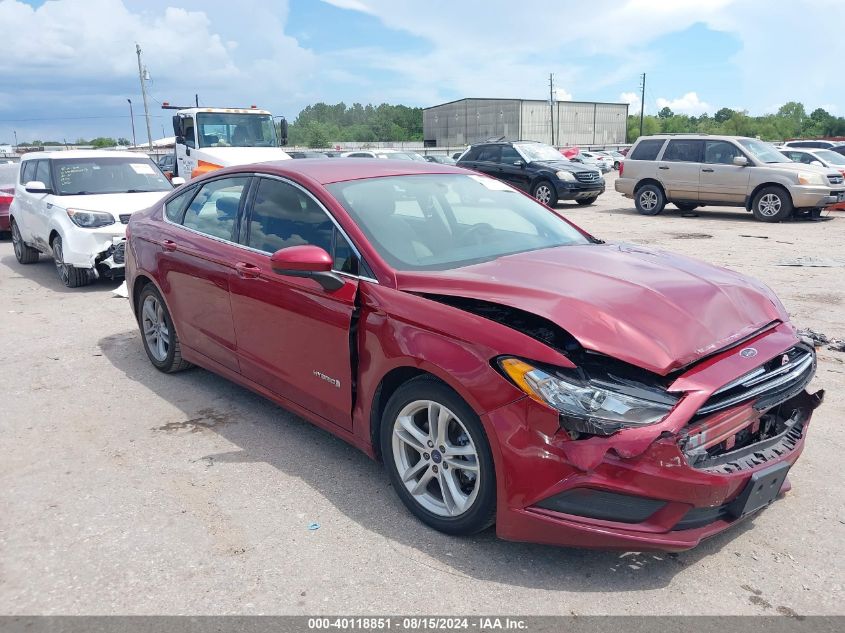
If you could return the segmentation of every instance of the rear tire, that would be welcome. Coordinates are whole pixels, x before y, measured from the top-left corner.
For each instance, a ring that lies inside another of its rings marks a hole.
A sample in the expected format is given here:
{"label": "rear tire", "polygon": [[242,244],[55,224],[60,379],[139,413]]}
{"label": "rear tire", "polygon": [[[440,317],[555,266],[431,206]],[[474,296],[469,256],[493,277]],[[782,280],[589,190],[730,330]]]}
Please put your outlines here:
{"label": "rear tire", "polygon": [[151,363],[160,371],[167,373],[173,373],[192,367],[191,363],[182,359],[180,342],[170,314],[162,297],[156,288],[152,283],[148,283],[142,290],[138,299],[137,316],[141,336],[145,351]]}
{"label": "rear tire", "polygon": [[593,204],[596,202],[598,195],[593,197],[583,198],[576,199],[576,203],[583,206],[588,206]]}
{"label": "rear tire", "polygon": [[494,523],[496,504],[496,478],[490,445],[480,419],[468,404],[449,387],[432,376],[419,376],[401,385],[390,398],[383,414],[380,431],[381,452],[392,486],[409,511],[427,525],[439,531],[454,535],[470,535],[485,529]]}
{"label": "rear tire", "polygon": [[16,258],[19,263],[24,265],[36,263],[39,259],[39,251],[25,244],[23,240],[18,227],[14,219],[11,219],[11,231],[14,251]]}
{"label": "rear tire", "polygon": [[654,216],[660,214],[664,209],[666,202],[665,196],[661,188],[653,184],[646,184],[637,189],[635,196],[635,205],[638,212],[643,215]]}
{"label": "rear tire", "polygon": [[548,180],[540,180],[534,187],[532,191],[533,197],[543,204],[550,207],[555,207],[558,201],[556,192],[554,187]]}
{"label": "rear tire", "polygon": [[755,196],[752,203],[752,211],[754,216],[758,221],[769,222],[779,222],[784,220],[791,216],[794,210],[791,198],[786,190],[777,186],[768,186],[760,190]]}
{"label": "rear tire", "polygon": [[64,285],[69,288],[75,288],[85,286],[91,283],[95,277],[95,269],[78,268],[68,264],[64,263],[63,254],[63,246],[61,237],[57,235],[53,240],[51,245],[53,252],[53,256],[58,276]]}

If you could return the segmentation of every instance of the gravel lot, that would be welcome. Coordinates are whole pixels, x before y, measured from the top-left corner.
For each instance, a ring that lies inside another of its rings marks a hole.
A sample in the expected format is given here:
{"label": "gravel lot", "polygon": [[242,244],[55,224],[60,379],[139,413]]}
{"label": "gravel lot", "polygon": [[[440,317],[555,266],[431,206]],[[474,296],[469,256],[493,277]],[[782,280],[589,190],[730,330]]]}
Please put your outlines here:
{"label": "gravel lot", "polygon": [[[256,395],[200,369],[168,377],[154,370],[146,358],[126,300],[111,296],[116,284],[102,283],[79,291],[61,288],[50,259],[28,267],[17,265],[10,241],[0,242],[0,345],[5,352],[3,401],[0,418],[0,614],[394,613],[399,614],[843,614],[845,518],[842,459],[845,448],[845,353],[822,350],[814,387],[827,389],[827,402],[817,411],[804,455],[790,474],[794,490],[758,517],[686,553],[674,555],[581,551],[498,541],[491,531],[466,540],[448,537],[425,528],[408,514],[390,489],[382,469],[359,452]],[[672,208],[659,217],[641,217],[613,188],[611,176],[608,191],[594,207],[560,204],[574,221],[606,240],[626,240],[685,253],[759,277],[778,292],[797,324],[845,338],[845,268],[778,267],[777,262],[798,256],[843,257],[845,214],[827,222],[758,223],[742,210],[711,208],[690,219]]]}

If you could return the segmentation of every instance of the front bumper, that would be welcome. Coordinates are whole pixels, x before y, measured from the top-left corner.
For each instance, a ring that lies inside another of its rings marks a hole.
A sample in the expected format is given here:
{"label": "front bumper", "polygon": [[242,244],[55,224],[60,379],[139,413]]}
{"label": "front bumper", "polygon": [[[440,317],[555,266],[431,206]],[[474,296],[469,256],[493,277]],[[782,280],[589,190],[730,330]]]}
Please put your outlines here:
{"label": "front bumper", "polygon": [[845,189],[834,189],[824,186],[808,186],[800,185],[789,188],[792,199],[795,208],[819,208],[845,201]]}
{"label": "front bumper", "polygon": [[85,229],[78,227],[63,227],[62,236],[63,255],[65,263],[82,268],[104,267],[109,271],[118,269],[122,270],[124,266],[122,257],[115,258],[115,253],[122,250],[121,244],[125,241],[125,225],[118,223],[97,229]]}
{"label": "front bumper", "polygon": [[[715,445],[727,438],[739,438],[766,414],[754,409],[754,401],[687,423],[712,392],[724,383],[724,367],[739,356],[734,351],[721,360],[718,382],[705,392],[683,399],[656,433],[646,434],[647,427],[606,437],[593,437],[573,440],[560,428],[557,413],[527,397],[483,416],[486,427],[494,429],[499,440],[497,533],[501,538],[557,545],[608,549],[680,551],[694,547],[703,540],[754,516],[790,486],[785,475],[801,454],[813,409],[821,402],[821,394],[800,393],[779,406],[796,408],[796,424],[771,441],[754,442],[737,451],[730,449],[724,454],[733,456],[728,464],[692,466],[690,446]],[[769,497],[756,500],[751,496],[760,482],[769,487]],[[665,431],[673,417],[681,419],[674,432]],[[710,366],[694,378],[699,384]]]}
{"label": "front bumper", "polygon": [[558,200],[572,200],[596,197],[605,192],[605,183],[603,179],[596,183],[584,183],[577,181],[557,181],[555,184]]}

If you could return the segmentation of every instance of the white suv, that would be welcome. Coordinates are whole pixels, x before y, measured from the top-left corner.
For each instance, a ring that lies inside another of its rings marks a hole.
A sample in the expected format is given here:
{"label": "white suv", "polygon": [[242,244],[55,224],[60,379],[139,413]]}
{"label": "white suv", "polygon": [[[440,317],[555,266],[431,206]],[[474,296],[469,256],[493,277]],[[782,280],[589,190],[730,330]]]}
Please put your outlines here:
{"label": "white suv", "polygon": [[67,151],[31,153],[23,157],[10,210],[10,226],[16,258],[22,264],[35,263],[41,252],[53,257],[61,281],[68,287],[84,286],[102,275],[113,278],[122,276],[124,271],[125,230],[132,212],[152,206],[184,180],[175,178],[172,185],[147,155],[126,152],[102,150],[98,151]]}

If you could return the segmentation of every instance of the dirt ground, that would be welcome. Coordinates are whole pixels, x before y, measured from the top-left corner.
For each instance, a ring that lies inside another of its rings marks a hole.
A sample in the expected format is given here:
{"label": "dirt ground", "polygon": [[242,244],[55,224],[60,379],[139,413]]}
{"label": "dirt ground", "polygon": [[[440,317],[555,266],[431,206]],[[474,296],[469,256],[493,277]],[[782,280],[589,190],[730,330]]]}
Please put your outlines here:
{"label": "dirt ground", "polygon": [[[791,473],[793,491],[760,515],[686,553],[676,555],[596,552],[497,541],[492,531],[470,538],[451,538],[425,528],[402,508],[380,466],[345,444],[270,403],[199,368],[170,377],[154,370],[146,359],[126,300],[112,296],[113,282],[73,291],[60,286],[50,259],[28,267],[17,265],[9,241],[0,242],[0,346],[4,351],[2,404],[0,415],[0,614],[303,614],[307,613],[480,614],[843,614],[845,520],[842,457],[845,452],[845,354],[822,349],[814,387],[827,389],[827,401],[816,413],[803,456]],[[845,214],[827,222],[756,223],[744,210],[710,208],[689,219],[672,208],[659,217],[641,217],[613,189],[611,177],[608,191],[594,207],[560,204],[570,218],[603,239],[629,241],[692,255],[758,277],[775,288],[797,324],[845,339],[845,268],[780,267],[777,262],[801,256],[845,257]]]}

